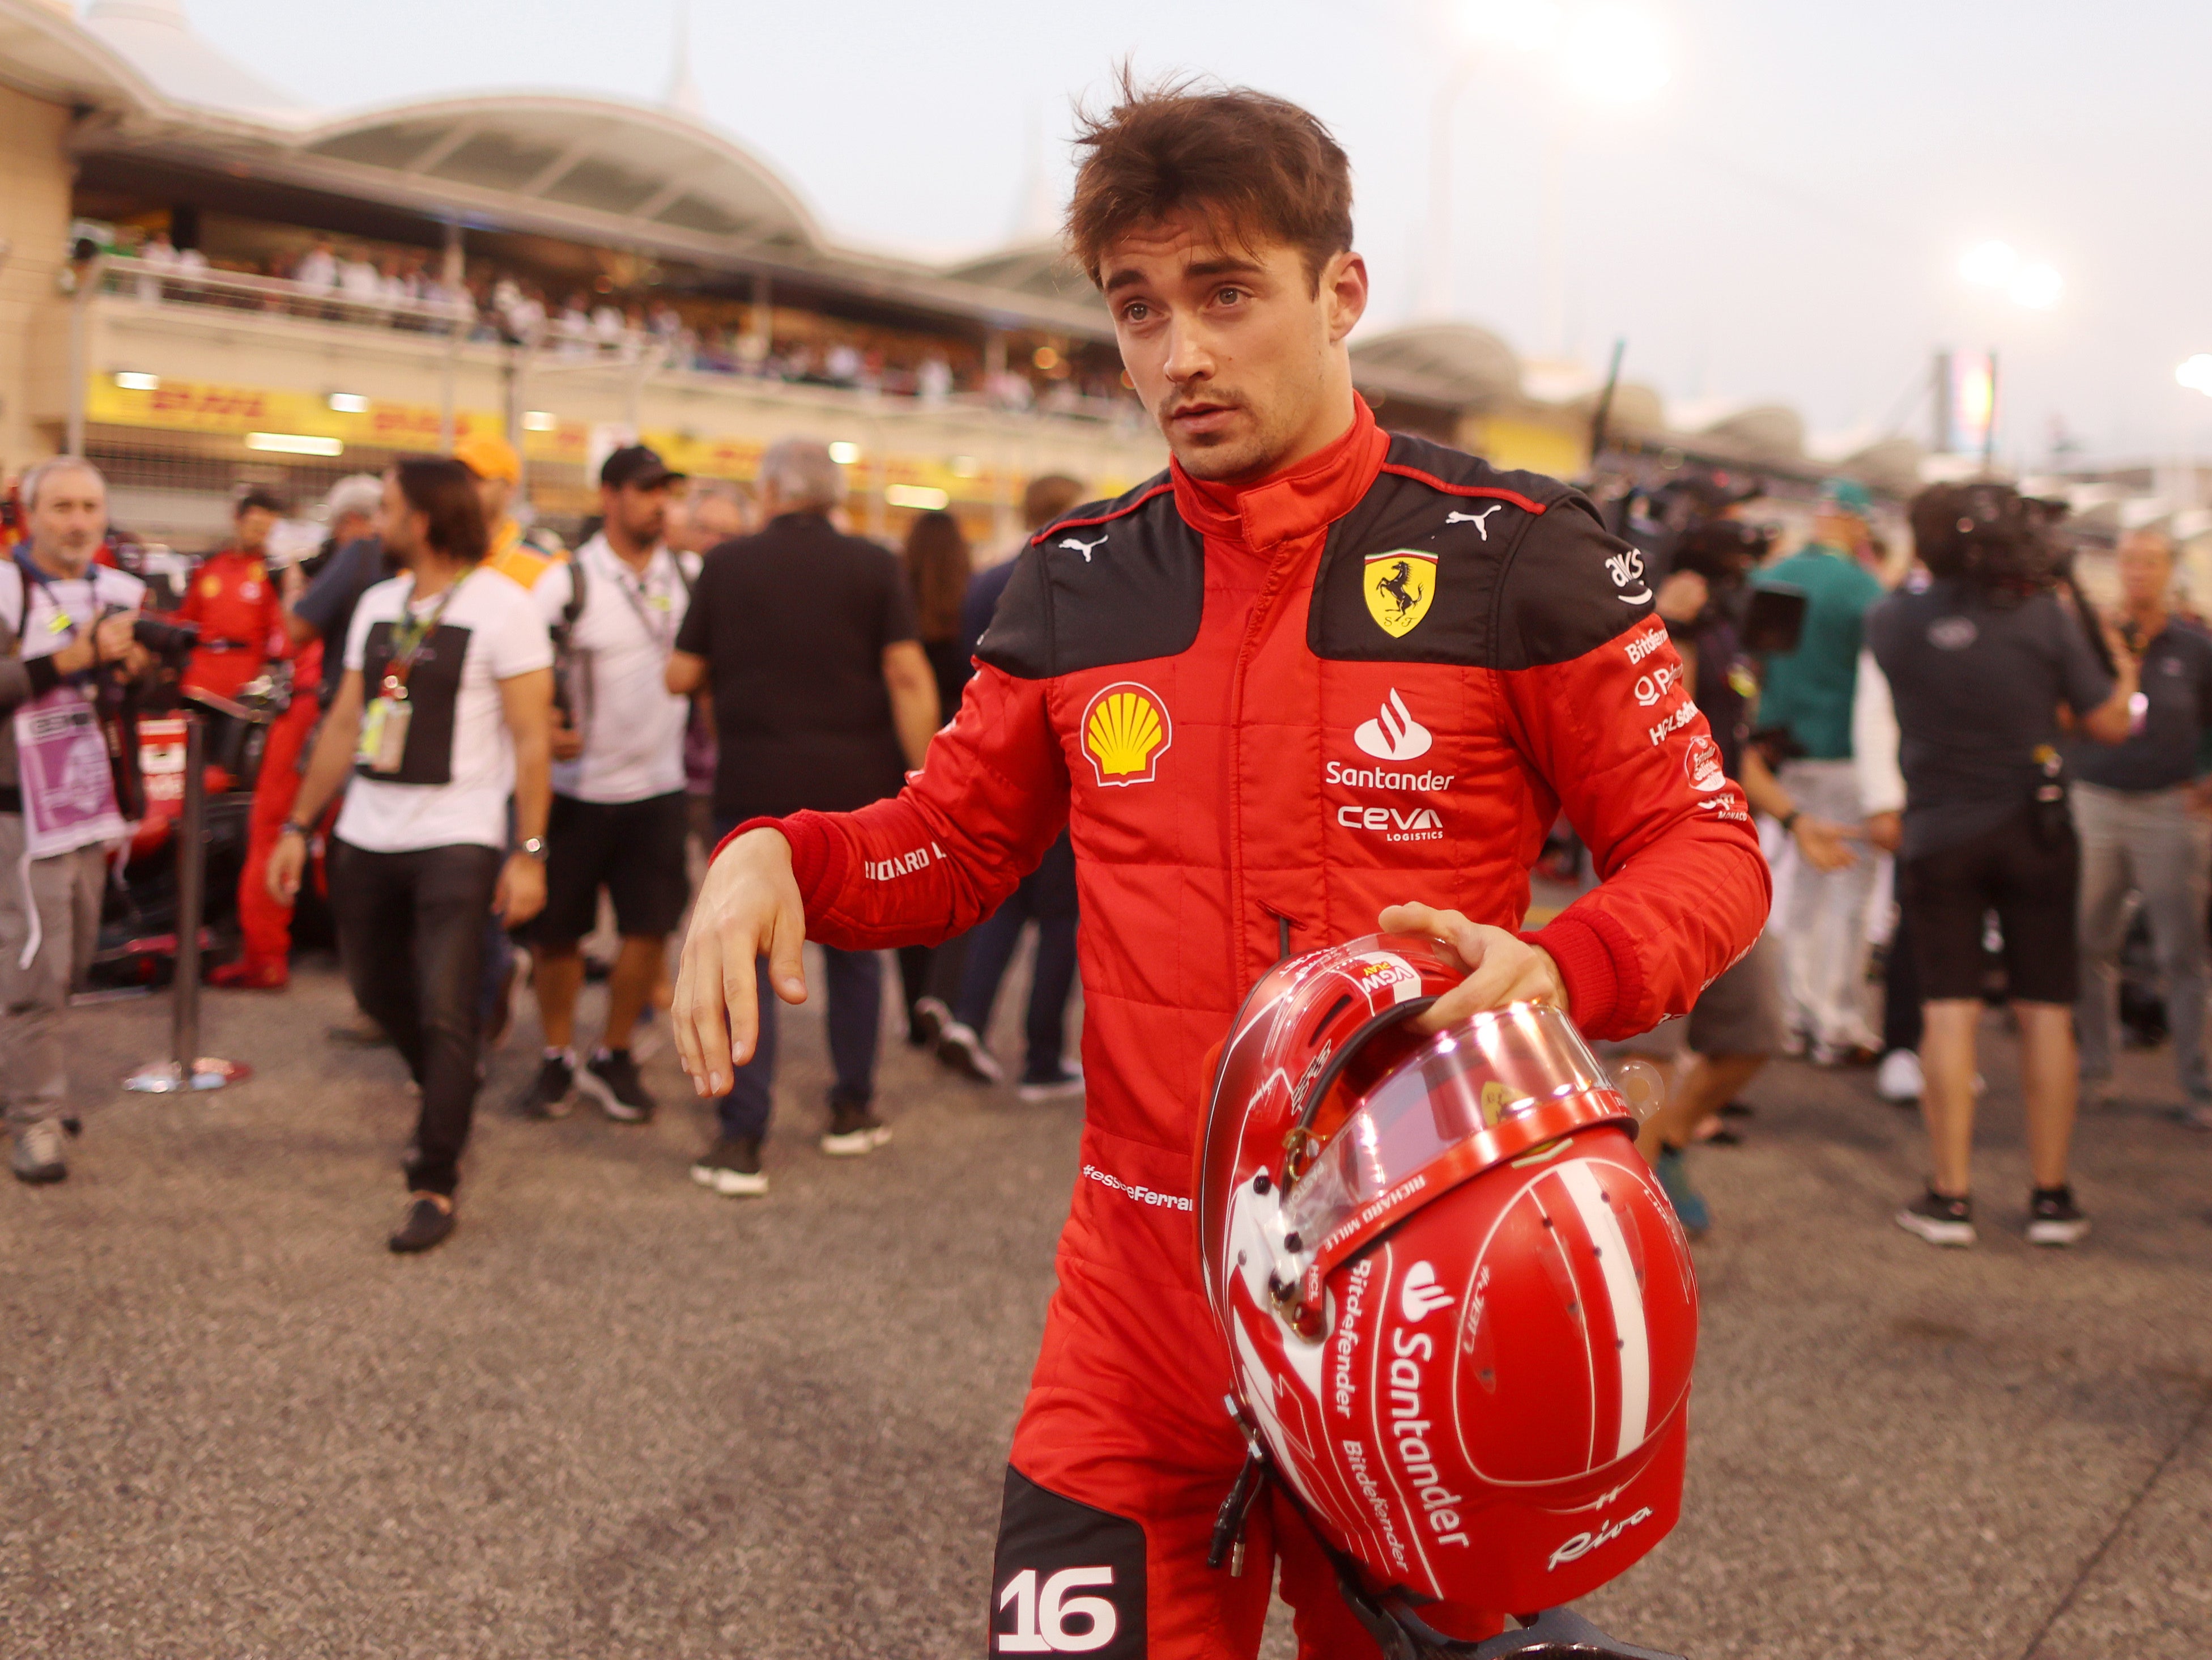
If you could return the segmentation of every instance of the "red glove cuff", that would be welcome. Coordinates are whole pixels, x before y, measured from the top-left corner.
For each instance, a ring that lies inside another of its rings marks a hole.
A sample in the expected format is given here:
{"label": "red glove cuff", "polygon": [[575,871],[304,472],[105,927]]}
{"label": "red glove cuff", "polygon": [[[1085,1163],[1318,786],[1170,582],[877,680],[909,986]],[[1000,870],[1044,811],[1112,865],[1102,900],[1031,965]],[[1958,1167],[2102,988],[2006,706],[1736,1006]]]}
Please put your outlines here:
{"label": "red glove cuff", "polygon": [[1586,1037],[1612,1036],[1607,1030],[1618,1009],[1634,1001],[1632,982],[1638,978],[1634,959],[1624,934],[1617,941],[1608,936],[1622,933],[1603,913],[1578,912],[1570,909],[1540,930],[1519,935],[1524,941],[1546,950],[1558,966],[1567,993],[1569,1014]]}

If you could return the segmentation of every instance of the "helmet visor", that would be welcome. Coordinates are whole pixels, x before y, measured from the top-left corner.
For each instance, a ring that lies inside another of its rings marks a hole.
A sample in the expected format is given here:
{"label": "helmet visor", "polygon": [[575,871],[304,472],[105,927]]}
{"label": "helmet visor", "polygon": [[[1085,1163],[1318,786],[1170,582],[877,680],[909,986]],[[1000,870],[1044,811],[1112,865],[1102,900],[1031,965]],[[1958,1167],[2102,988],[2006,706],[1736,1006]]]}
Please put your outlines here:
{"label": "helmet visor", "polygon": [[1564,1013],[1547,1006],[1520,1004],[1484,1012],[1433,1037],[1376,1085],[1285,1197],[1282,1219],[1285,1231],[1311,1243],[1329,1237],[1360,1211],[1476,1136],[1548,1104],[1596,1094],[1614,1095],[1613,1086]]}

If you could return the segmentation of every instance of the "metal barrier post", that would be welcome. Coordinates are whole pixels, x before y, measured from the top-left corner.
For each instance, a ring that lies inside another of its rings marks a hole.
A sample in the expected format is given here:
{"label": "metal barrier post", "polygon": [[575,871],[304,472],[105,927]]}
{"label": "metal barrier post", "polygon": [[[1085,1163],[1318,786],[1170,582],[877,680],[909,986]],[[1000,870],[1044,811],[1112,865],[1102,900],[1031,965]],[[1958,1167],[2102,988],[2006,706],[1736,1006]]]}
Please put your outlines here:
{"label": "metal barrier post", "polygon": [[205,786],[205,716],[188,705],[183,712],[187,731],[185,782],[181,811],[173,832],[177,862],[178,917],[173,1002],[171,1059],[149,1064],[126,1077],[124,1087],[136,1092],[161,1093],[210,1091],[251,1076],[250,1066],[196,1054],[199,1046],[200,936],[204,904],[206,790]]}

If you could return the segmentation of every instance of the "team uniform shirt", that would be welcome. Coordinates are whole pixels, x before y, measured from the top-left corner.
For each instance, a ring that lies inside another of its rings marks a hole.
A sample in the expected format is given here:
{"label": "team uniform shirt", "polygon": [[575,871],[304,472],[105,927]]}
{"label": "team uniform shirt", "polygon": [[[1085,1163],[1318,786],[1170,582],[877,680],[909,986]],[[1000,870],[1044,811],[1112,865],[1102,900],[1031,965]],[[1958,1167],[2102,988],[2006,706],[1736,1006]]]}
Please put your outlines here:
{"label": "team uniform shirt", "polygon": [[0,617],[20,637],[19,654],[27,660],[46,657],[63,649],[92,627],[105,611],[141,608],[146,587],[138,577],[106,565],[92,564],[82,579],[42,579],[25,569],[31,560],[27,551],[20,551],[0,574]]}
{"label": "team uniform shirt", "polygon": [[657,546],[641,576],[613,550],[602,533],[589,539],[566,563],[544,574],[531,593],[541,610],[564,615],[573,599],[575,566],[582,568],[584,599],[568,637],[568,703],[584,745],[580,757],[554,767],[553,787],[562,795],[594,803],[632,802],[684,790],[685,773],[683,747],[690,702],[665,690],[665,666],[687,611],[693,575],[678,555]]}
{"label": "team uniform shirt", "polygon": [[2101,787],[2130,793],[2160,792],[2186,784],[2201,771],[2200,752],[2206,736],[2212,733],[2212,636],[2176,619],[2171,621],[2144,648],[2140,664],[2140,684],[2129,737],[2118,745],[2079,741],[2071,748],[2071,769],[2081,781]]}
{"label": "team uniform shirt", "polygon": [[1760,709],[1762,722],[1786,727],[1809,760],[1850,759],[1852,707],[1866,612],[1884,597],[1879,581],[1845,555],[1815,544],[1756,573],[1755,587],[1784,588],[1804,594],[1808,601],[1799,644],[1794,651],[1766,657]]}
{"label": "team uniform shirt", "polygon": [[198,625],[200,637],[181,679],[184,688],[231,697],[261,672],[270,654],[283,649],[282,599],[263,555],[228,548],[207,558],[191,577],[185,599],[173,614],[174,621]]}
{"label": "team uniform shirt", "polygon": [[[466,574],[414,663],[406,687],[411,714],[398,772],[386,775],[356,765],[336,829],[337,838],[370,852],[398,852],[471,843],[503,848],[508,842],[507,806],[516,769],[499,683],[552,665],[551,643],[536,608],[512,580],[480,567]],[[414,602],[412,575],[403,575],[371,587],[356,606],[346,642],[345,667],[362,673],[364,706],[374,700],[393,653],[393,633],[404,618],[429,616],[447,593]]]}
{"label": "team uniform shirt", "polygon": [[[1287,472],[1242,490],[1170,472],[1039,532],[1007,581],[957,714],[896,797],[853,811],[783,818],[811,939],[848,950],[937,942],[991,914],[1067,827],[1080,891],[1086,1128],[1042,1352],[1014,1442],[1007,1515],[1024,1486],[1135,1523],[1123,1621],[1161,1657],[1230,1653],[1264,1620],[1270,1574],[1209,1572],[1206,1545],[1246,1448],[1222,1404],[1233,1372],[1195,1272],[1194,1152],[1216,1049],[1247,990],[1279,958],[1371,932],[1383,905],[1416,899],[1513,930],[1527,915],[1530,866],[1563,808],[1607,879],[1532,937],[1559,963],[1573,1018],[1592,1038],[1633,1036],[1680,1012],[1757,937],[1771,893],[1747,806],[1686,687],[1638,550],[1608,535],[1588,501],[1553,479],[1500,470],[1412,435],[1383,433],[1362,402],[1344,436]],[[1285,1573],[1303,1618],[1341,1618],[1333,1582]],[[1002,1555],[992,1596],[1003,1640],[1017,1575],[1037,1565]]]}
{"label": "team uniform shirt", "polygon": [[2000,605],[1972,584],[1941,579],[1901,590],[1876,606],[1867,619],[1867,641],[1888,683],[1901,737],[1899,758],[1906,788],[1901,857],[1915,859],[1997,830],[2029,812],[2047,775],[2039,755],[2057,755],[2062,740],[2057,709],[2062,702],[2082,715],[2108,700],[2113,685],[2091,649],[2081,623],[2047,593]]}
{"label": "team uniform shirt", "polygon": [[560,577],[565,574],[566,561],[562,556],[548,552],[525,540],[519,523],[509,517],[493,530],[483,568],[510,579],[531,595],[549,629],[559,627],[564,623],[563,611],[570,592]]}

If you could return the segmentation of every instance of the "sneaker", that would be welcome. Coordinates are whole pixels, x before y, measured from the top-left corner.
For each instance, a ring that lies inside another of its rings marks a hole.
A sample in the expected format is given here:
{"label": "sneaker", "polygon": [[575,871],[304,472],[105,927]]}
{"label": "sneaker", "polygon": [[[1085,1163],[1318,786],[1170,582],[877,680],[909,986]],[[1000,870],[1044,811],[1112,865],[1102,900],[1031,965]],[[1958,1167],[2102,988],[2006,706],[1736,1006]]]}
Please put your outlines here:
{"label": "sneaker", "polygon": [[915,1048],[927,1048],[936,1043],[943,1031],[951,1022],[951,1010],[939,998],[926,995],[915,1000],[909,1012],[907,1037],[908,1044]]}
{"label": "sneaker", "polygon": [[1951,1247],[1971,1247],[1976,1241],[1970,1199],[1964,1197],[1951,1198],[1942,1195],[1930,1188],[1919,1198],[1900,1210],[1894,1218],[1898,1225],[1934,1245]]}
{"label": "sneaker", "polygon": [[2026,1237],[2030,1243],[2061,1247],[2077,1243],[2089,1231],[2089,1221],[2075,1202],[2069,1186],[2051,1189],[2039,1189],[2033,1191]]}
{"label": "sneaker", "polygon": [[768,1178],[762,1171],[757,1139],[722,1136],[690,1169],[694,1181],[726,1196],[763,1196],[768,1191]]}
{"label": "sneaker", "polygon": [[2083,1076],[2079,1084],[2079,1101],[2081,1105],[2099,1108],[2109,1108],[2118,1105],[2122,1098],[2118,1081],[2111,1077],[2095,1078]]}
{"label": "sneaker", "polygon": [[1058,1064],[1051,1073],[1043,1075],[1024,1075],[1018,1086],[1018,1098],[1024,1102],[1040,1102],[1079,1095],[1085,1090],[1081,1067],[1063,1061]]}
{"label": "sneaker", "polygon": [[837,1157],[857,1157],[872,1152],[890,1140],[891,1131],[866,1108],[833,1103],[829,1128],[820,1140],[821,1150],[826,1154]]}
{"label": "sneaker", "polygon": [[289,986],[289,963],[283,959],[258,960],[248,957],[210,969],[206,977],[209,985],[220,988],[264,990],[283,990]]}
{"label": "sneaker", "polygon": [[453,1231],[456,1222],[452,1200],[448,1196],[420,1191],[410,1195],[409,1207],[401,1226],[388,1237],[388,1247],[395,1254],[413,1254],[428,1250],[444,1241]]}
{"label": "sneaker", "polygon": [[44,1118],[18,1129],[15,1134],[10,1168],[18,1179],[31,1185],[59,1182],[66,1177],[67,1169],[64,1152],[64,1133],[58,1121]]}
{"label": "sneaker", "polygon": [[1653,1169],[1686,1235],[1692,1239],[1701,1238],[1710,1231],[1711,1215],[1705,1201],[1688,1179],[1684,1155],[1680,1149],[1662,1146]]}
{"label": "sneaker", "polygon": [[1923,1094],[1924,1084],[1919,1057],[1914,1050],[1900,1048],[1891,1050],[1882,1060],[1876,1078],[1876,1092],[1882,1100],[1902,1105],[1917,1101]]}
{"label": "sneaker", "polygon": [[537,1074],[514,1101],[515,1111],[523,1117],[544,1122],[563,1119],[571,1112],[577,1079],[576,1069],[566,1051],[546,1055]]}
{"label": "sneaker", "polygon": [[1856,1068],[1874,1066],[1877,1052],[1870,1046],[1850,1043],[1833,1043],[1816,1039],[1808,1045],[1807,1057],[1814,1067],[1825,1069]]}
{"label": "sneaker", "polygon": [[641,1083],[630,1049],[610,1050],[603,1048],[597,1051],[576,1079],[580,1086],[595,1097],[606,1117],[619,1122],[644,1124],[652,1119],[657,1103]]}
{"label": "sneaker", "polygon": [[1003,1080],[1003,1068],[972,1028],[955,1019],[947,1023],[937,1040],[936,1053],[939,1061],[949,1068],[977,1082],[996,1085]]}

